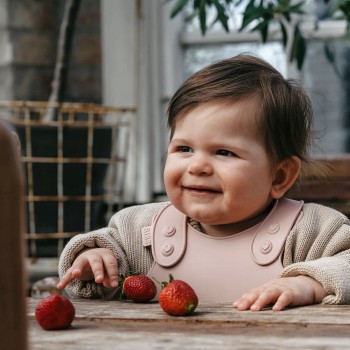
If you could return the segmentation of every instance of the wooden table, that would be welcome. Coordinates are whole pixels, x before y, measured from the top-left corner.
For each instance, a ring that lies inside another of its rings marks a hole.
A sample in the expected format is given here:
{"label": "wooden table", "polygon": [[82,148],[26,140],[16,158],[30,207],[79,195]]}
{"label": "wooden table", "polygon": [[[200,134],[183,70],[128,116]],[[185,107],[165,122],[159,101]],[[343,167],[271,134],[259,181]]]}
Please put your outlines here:
{"label": "wooden table", "polygon": [[55,331],[43,331],[36,322],[34,314],[38,299],[28,299],[29,335],[30,349],[56,350],[85,349],[97,350],[114,349],[140,350],[147,349],[211,349],[215,350],[228,349],[252,350],[259,349],[324,349],[350,349],[350,305],[344,306],[334,306],[316,305],[304,307],[292,308],[279,312],[265,310],[260,312],[238,311],[229,304],[200,303],[192,316],[182,317],[173,317],[164,313],[157,302],[141,304],[125,301],[73,300],[76,310],[76,316],[70,329]]}

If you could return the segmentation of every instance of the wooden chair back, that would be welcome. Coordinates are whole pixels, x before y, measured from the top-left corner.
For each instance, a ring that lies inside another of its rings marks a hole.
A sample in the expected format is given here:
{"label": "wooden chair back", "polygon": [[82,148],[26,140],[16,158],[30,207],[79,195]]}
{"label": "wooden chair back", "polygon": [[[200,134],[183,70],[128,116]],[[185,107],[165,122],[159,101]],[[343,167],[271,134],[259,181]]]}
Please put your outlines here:
{"label": "wooden chair back", "polygon": [[350,217],[350,154],[343,154],[341,155],[334,155],[321,160],[330,170],[330,174],[328,178],[314,179],[308,179],[291,190],[288,194],[288,198],[301,199],[307,202],[313,202],[320,203],[338,210]]}
{"label": "wooden chair back", "polygon": [[0,323],[0,349],[27,350],[27,344],[26,301],[26,284],[24,262],[24,246],[25,241],[24,220],[23,172],[15,137],[12,131],[4,122],[0,120],[0,243],[0,308],[1,312]]}

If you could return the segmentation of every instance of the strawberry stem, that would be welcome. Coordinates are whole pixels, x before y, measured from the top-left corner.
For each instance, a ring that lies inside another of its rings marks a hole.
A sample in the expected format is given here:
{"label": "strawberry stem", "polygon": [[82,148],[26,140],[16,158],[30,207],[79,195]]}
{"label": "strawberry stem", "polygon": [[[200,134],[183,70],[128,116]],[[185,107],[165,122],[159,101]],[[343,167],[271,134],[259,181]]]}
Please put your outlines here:
{"label": "strawberry stem", "polygon": [[194,311],[196,307],[196,305],[192,303],[187,306],[187,311],[190,313]]}
{"label": "strawberry stem", "polygon": [[118,285],[119,287],[123,287],[124,282],[126,278],[122,273],[118,273],[118,279],[119,281]]}

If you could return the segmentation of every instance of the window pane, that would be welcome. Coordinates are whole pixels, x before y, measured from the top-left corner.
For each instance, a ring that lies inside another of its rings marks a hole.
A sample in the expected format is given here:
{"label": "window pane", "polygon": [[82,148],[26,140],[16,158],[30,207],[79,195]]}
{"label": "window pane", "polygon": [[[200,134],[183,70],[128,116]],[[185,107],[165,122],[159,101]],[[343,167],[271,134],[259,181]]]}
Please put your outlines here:
{"label": "window pane", "polygon": [[207,45],[209,44],[201,44],[188,46],[185,50],[184,65],[184,72],[186,78],[202,68],[215,61],[231,57],[241,53],[252,53],[257,54],[271,64],[284,75],[286,75],[287,67],[285,54],[282,45],[276,42],[271,42],[266,44],[254,43],[243,43],[221,44]]}
{"label": "window pane", "polygon": [[[350,41],[342,38],[333,41],[334,51],[336,58],[338,74],[326,58],[324,50],[326,41],[310,39],[307,46],[307,53],[302,72],[295,72],[308,92],[314,108],[315,120],[314,129],[317,135],[313,149],[313,154],[320,155],[350,152]],[[290,77],[291,70],[294,78],[295,69],[290,70],[289,63],[281,43],[275,42],[269,42],[265,44],[254,42],[237,42],[230,43],[203,43],[184,45],[184,74],[186,78],[211,62],[247,52],[257,54],[270,63],[286,77]],[[314,23],[315,19],[324,20],[330,17],[333,1],[326,2],[322,0],[306,1],[304,19]],[[243,0],[237,3],[241,5],[229,7],[229,26],[231,34],[237,32],[237,41],[240,35],[238,31],[242,22],[242,14],[249,0]],[[197,16],[185,25],[184,32],[189,33],[200,33],[200,28]],[[334,29],[331,25],[323,34],[328,38],[338,35],[339,30],[337,21],[333,21]],[[216,23],[207,33],[225,33],[220,23]],[[214,9],[209,9],[207,20],[208,24],[212,23],[216,16]],[[190,6],[187,13],[191,12]]]}
{"label": "window pane", "polygon": [[[339,75],[327,59],[324,52],[325,42],[321,41],[308,41],[307,54],[303,68],[299,75],[300,79],[308,93],[313,105],[315,117],[314,130],[316,134],[315,144],[312,151],[316,155],[350,152],[350,41],[338,40],[334,44]],[[241,53],[252,53],[257,54],[271,64],[286,77],[288,77],[288,62],[282,44],[275,42],[270,42],[265,44],[250,42],[252,43],[237,43],[199,44],[184,46],[184,73],[186,78],[205,66],[217,60],[231,57]]]}

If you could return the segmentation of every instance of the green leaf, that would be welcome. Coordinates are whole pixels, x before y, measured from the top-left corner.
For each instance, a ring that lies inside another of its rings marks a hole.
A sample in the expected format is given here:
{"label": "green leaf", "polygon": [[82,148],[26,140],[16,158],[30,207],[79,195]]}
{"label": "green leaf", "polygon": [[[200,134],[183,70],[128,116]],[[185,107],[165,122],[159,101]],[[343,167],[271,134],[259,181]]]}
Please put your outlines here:
{"label": "green leaf", "polygon": [[266,9],[261,6],[257,6],[259,7],[254,6],[254,1],[250,1],[250,2],[247,6],[243,15],[242,25],[241,26],[240,30],[244,29],[246,27],[252,22],[259,19],[264,18],[266,15]]}
{"label": "green leaf", "polygon": [[206,2],[205,0],[201,0],[200,2],[199,13],[199,18],[201,31],[204,36],[205,34],[207,29],[206,18],[206,10],[205,6]]}
{"label": "green leaf", "polygon": [[283,16],[287,21],[288,22],[292,21],[291,20],[291,17],[289,13],[284,13]]}
{"label": "green leaf", "polygon": [[218,0],[213,0],[213,4],[215,5],[217,12],[218,13],[217,18],[214,22],[215,23],[216,21],[220,21],[223,27],[226,31],[227,33],[229,30],[228,25],[228,21],[229,17],[227,16],[225,8],[224,8]]}
{"label": "green leaf", "polygon": [[287,46],[288,38],[288,33],[285,27],[285,26],[282,21],[279,21],[282,34],[282,39],[283,47],[285,48]]}
{"label": "green leaf", "polygon": [[292,44],[292,48],[291,52],[290,61],[296,61],[298,69],[301,70],[303,65],[304,60],[306,55],[306,41],[301,32],[299,27],[299,23],[295,26],[294,35],[294,39]]}
{"label": "green leaf", "polygon": [[330,65],[332,66],[336,74],[340,79],[341,77],[341,73],[339,68],[336,62],[335,54],[334,53],[334,49],[327,43],[325,43],[324,46],[324,50],[325,56]]}
{"label": "green leaf", "polygon": [[269,21],[263,21],[253,28],[252,31],[260,31],[263,43],[266,43],[268,36],[268,29]]}
{"label": "green leaf", "polygon": [[302,8],[303,8],[303,7],[305,3],[305,1],[303,0],[304,1],[300,1],[300,2],[289,7],[289,12],[291,12],[301,14],[305,13]]}
{"label": "green leaf", "polygon": [[200,1],[202,0],[194,0],[193,5],[194,9],[195,9],[199,8],[200,4]]}
{"label": "green leaf", "polygon": [[350,4],[349,0],[337,0],[333,5],[331,11],[332,15],[338,11],[342,12],[343,16],[342,17],[344,20],[344,17],[349,24],[350,20]]}
{"label": "green leaf", "polygon": [[189,0],[178,0],[174,6],[171,12],[170,17],[173,18],[180,12],[182,11],[187,4]]}
{"label": "green leaf", "polygon": [[163,290],[166,286],[168,283],[168,282],[163,281],[162,283],[161,281],[160,289]]}

